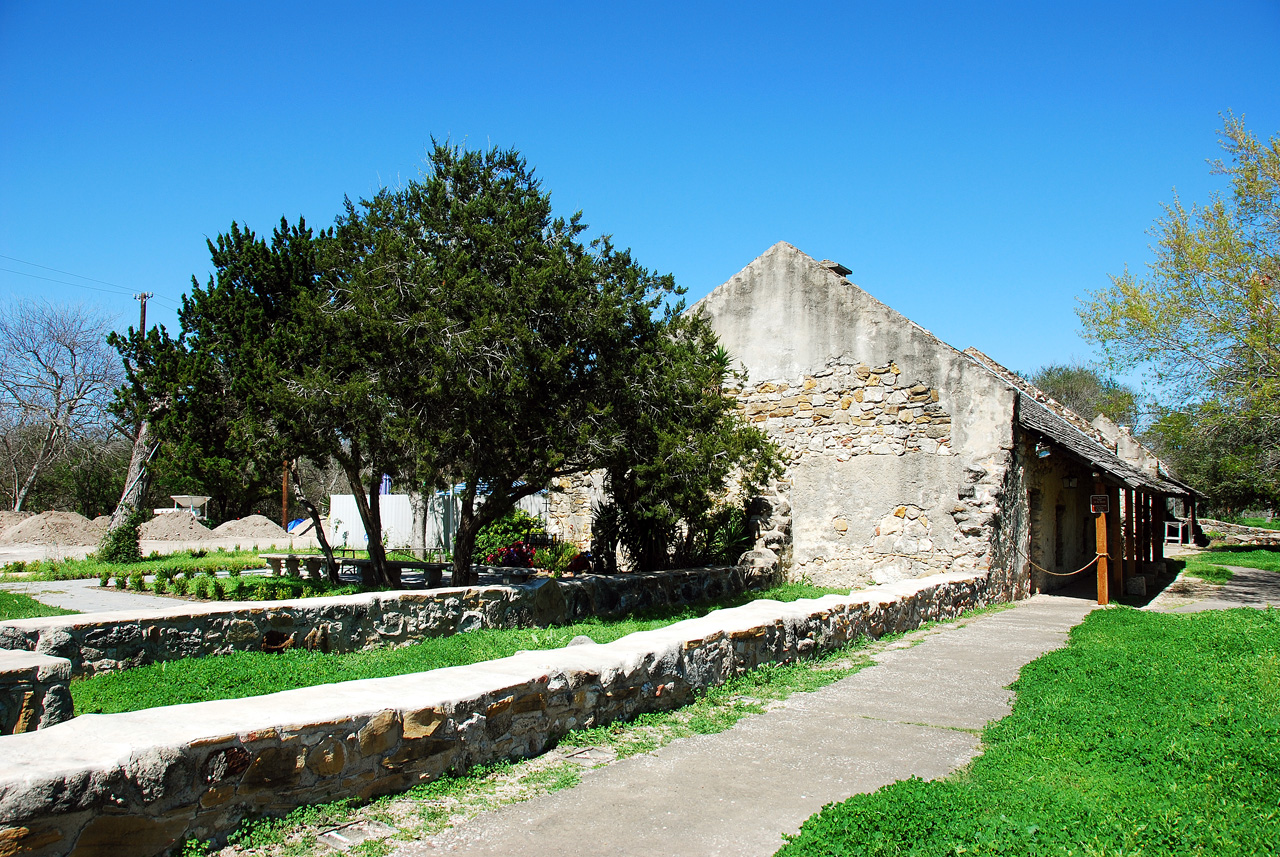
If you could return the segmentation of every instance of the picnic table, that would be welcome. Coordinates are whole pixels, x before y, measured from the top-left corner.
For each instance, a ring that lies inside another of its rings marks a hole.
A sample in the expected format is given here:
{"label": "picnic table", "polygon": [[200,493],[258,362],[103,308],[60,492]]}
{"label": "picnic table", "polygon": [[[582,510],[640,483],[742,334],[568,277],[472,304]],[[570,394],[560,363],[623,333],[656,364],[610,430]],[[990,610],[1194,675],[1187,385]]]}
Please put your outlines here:
{"label": "picnic table", "polygon": [[259,558],[267,562],[274,576],[282,576],[301,577],[301,567],[305,566],[309,579],[320,580],[320,571],[326,559],[321,555],[282,553],[272,554],[259,554]]}

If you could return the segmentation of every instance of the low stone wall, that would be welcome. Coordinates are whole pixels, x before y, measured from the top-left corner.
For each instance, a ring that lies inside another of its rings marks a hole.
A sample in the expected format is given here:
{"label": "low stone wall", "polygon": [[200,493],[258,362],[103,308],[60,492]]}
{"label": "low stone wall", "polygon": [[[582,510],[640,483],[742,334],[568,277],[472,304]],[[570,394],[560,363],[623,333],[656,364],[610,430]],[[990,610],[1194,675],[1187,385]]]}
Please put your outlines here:
{"label": "low stone wall", "polygon": [[1265,546],[1280,545],[1280,530],[1274,530],[1263,528],[1240,525],[1212,519],[1202,519],[1197,522],[1205,532],[1215,532],[1223,535],[1219,543],[1228,544],[1260,545]]}
{"label": "low stone wall", "polygon": [[188,836],[219,838],[248,816],[285,813],[299,805],[394,792],[482,763],[541,754],[569,731],[684,705],[700,690],[758,665],[812,655],[858,639],[904,631],[1004,598],[1009,590],[998,575],[946,574],[881,586],[851,594],[784,604],[763,599],[601,645],[580,645],[425,673],[307,688],[254,698],[183,705],[117,715],[87,715],[49,729],[0,739],[0,853],[44,855],[158,855]]}
{"label": "low stone wall", "polygon": [[562,624],[594,616],[615,616],[646,608],[694,603],[771,585],[778,577],[772,569],[703,568],[652,573],[537,580],[523,584],[374,593],[268,602],[175,602],[175,608],[158,611],[115,612],[17,620],[0,624],[0,649],[26,650],[68,659],[74,676],[90,675],[167,660],[225,654],[239,650],[278,650],[295,647],[340,652],[400,644],[482,628],[505,628]]}
{"label": "low stone wall", "polygon": [[68,687],[71,675],[71,663],[65,659],[23,651],[0,651],[0,736],[25,732],[48,727],[71,718],[74,710]]}

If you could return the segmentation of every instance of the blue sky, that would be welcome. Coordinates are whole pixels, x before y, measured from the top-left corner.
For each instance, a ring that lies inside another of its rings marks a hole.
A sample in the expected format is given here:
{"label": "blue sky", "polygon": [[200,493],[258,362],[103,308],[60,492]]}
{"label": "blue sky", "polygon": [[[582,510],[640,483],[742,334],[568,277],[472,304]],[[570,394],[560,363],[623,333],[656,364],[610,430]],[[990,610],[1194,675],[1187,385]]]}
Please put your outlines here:
{"label": "blue sky", "polygon": [[[343,201],[417,174],[430,138],[517,148],[536,166],[560,213],[582,210],[594,233],[609,232],[649,267],[672,272],[695,300],[780,239],[850,267],[855,282],[959,348],[975,345],[1017,370],[1092,355],[1073,313],[1076,297],[1149,258],[1147,230],[1176,189],[1184,201],[1203,201],[1222,180],[1208,175],[1221,111],[1234,110],[1263,138],[1280,132],[1280,2],[992,4],[918,3],[746,4],[122,4],[0,2],[0,255],[0,299],[32,295],[101,305],[126,325],[137,320],[131,291],[155,291],[148,318],[176,327],[176,298],[209,269],[205,240],[237,221],[265,233],[284,215],[326,226]],[[17,262],[14,258],[111,283],[118,289]],[[74,288],[12,271],[106,289]]]}

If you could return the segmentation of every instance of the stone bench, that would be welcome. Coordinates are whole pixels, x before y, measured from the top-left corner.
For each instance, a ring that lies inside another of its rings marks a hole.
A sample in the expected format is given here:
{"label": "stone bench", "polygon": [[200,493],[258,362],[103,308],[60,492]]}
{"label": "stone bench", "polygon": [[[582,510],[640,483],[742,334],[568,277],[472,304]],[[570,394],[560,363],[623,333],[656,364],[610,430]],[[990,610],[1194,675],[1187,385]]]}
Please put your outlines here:
{"label": "stone bench", "polygon": [[315,580],[321,579],[320,573],[325,561],[325,557],[321,555],[281,553],[259,554],[259,558],[267,562],[274,576],[282,576],[301,577],[301,568],[304,564],[309,578]]}
{"label": "stone bench", "polygon": [[0,650],[0,734],[7,735],[31,731],[47,727],[71,718],[73,714],[73,705],[68,686],[71,675],[71,664],[68,659],[25,651]]}

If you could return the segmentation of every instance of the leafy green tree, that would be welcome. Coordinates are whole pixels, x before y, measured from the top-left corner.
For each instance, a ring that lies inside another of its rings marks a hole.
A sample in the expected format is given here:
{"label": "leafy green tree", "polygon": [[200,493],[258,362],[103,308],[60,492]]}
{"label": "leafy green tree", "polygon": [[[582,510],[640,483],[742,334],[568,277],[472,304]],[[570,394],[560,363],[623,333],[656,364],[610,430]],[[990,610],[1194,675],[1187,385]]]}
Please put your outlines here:
{"label": "leafy green tree", "polygon": [[519,153],[511,150],[468,151],[436,144],[424,178],[349,207],[336,229],[343,255],[337,301],[358,320],[366,353],[377,355],[387,396],[388,435],[415,454],[414,470],[424,485],[461,484],[459,523],[454,542],[454,582],[475,582],[471,565],[477,532],[560,475],[592,468],[623,441],[615,407],[617,385],[629,371],[646,380],[648,369],[634,359],[654,313],[675,290],[673,279],[646,270],[604,238],[586,246],[579,238],[585,229],[579,214],[567,219],[553,217],[550,198]]}
{"label": "leafy green tree", "polygon": [[[1155,257],[1146,276],[1139,279],[1127,270],[1104,289],[1089,295],[1078,310],[1086,336],[1100,344],[1114,371],[1142,366],[1149,370],[1159,398],[1170,408],[1180,410],[1197,421],[1196,435],[1206,437],[1217,431],[1242,439],[1266,452],[1255,460],[1274,478],[1280,465],[1273,441],[1280,433],[1280,134],[1262,143],[1245,126],[1242,119],[1226,114],[1220,140],[1228,159],[1212,161],[1212,172],[1229,178],[1230,196],[1214,195],[1206,206],[1186,208],[1176,198],[1153,227]],[[1211,485],[1192,481],[1196,488],[1208,492]]]}
{"label": "leafy green tree", "polygon": [[1280,438],[1260,437],[1255,427],[1249,427],[1218,412],[1219,404],[1210,401],[1179,411],[1169,411],[1160,415],[1143,435],[1143,441],[1153,447],[1180,477],[1204,493],[1210,509],[1231,519],[1248,509],[1262,507],[1273,509],[1280,508],[1280,460]]}
{"label": "leafy green tree", "polygon": [[1091,367],[1081,364],[1051,364],[1036,371],[1030,378],[1031,382],[1057,400],[1090,421],[1100,413],[1119,425],[1133,425],[1138,419],[1138,397],[1135,391]]}

